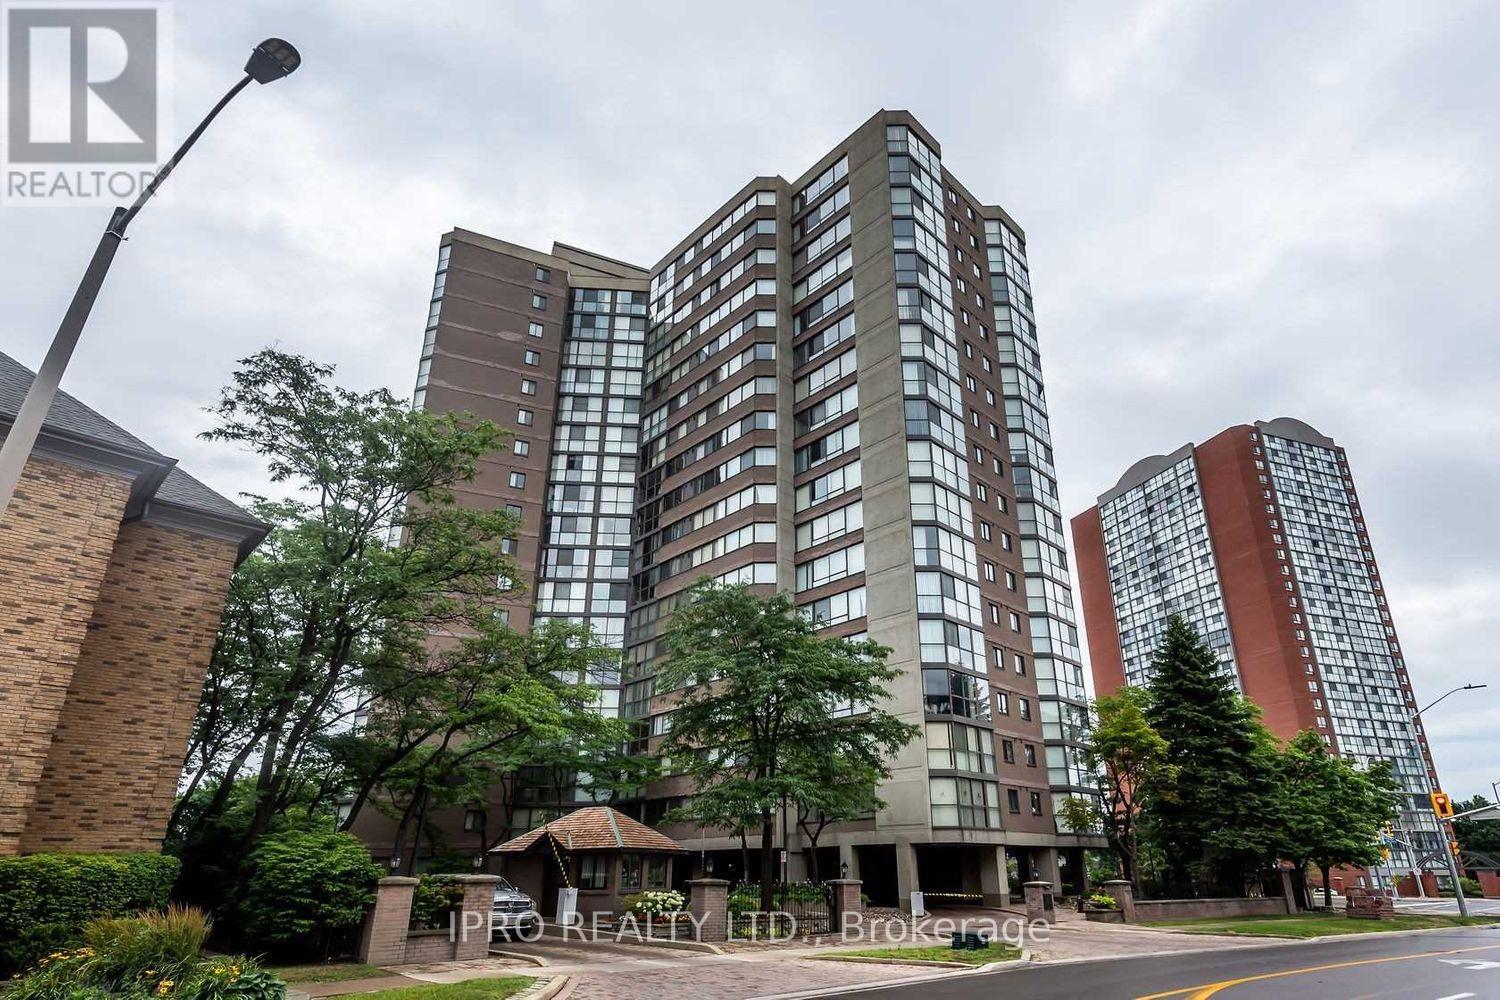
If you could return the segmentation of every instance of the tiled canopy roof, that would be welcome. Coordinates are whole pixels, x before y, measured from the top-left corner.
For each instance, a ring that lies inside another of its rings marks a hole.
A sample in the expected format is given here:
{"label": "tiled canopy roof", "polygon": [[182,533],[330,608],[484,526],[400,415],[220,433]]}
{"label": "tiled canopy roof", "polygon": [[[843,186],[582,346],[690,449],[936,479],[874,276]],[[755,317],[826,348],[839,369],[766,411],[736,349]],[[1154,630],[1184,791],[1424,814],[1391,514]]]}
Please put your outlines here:
{"label": "tiled canopy roof", "polygon": [[492,852],[523,853],[542,841],[544,836],[550,836],[560,849],[569,852],[603,852],[607,851],[673,853],[687,851],[682,845],[651,828],[609,807],[595,806],[577,810],[494,848]]}

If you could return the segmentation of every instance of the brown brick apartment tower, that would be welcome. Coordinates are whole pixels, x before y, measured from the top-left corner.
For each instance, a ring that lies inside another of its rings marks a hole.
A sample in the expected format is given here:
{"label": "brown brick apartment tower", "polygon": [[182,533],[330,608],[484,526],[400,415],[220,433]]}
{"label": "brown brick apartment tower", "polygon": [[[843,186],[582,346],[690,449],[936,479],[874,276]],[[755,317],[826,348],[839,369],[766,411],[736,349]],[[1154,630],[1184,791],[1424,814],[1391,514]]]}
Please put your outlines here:
{"label": "brown brick apartment tower", "polygon": [[[54,402],[11,504],[0,523],[0,855],[52,851],[153,851],[161,847],[205,670],[213,647],[227,585],[235,566],[265,536],[266,526],[177,468],[176,463],[66,394]],[[0,439],[8,430],[32,380],[32,372],[0,353]]]}
{"label": "brown brick apartment tower", "polygon": [[1409,840],[1425,852],[1442,846],[1426,797],[1437,778],[1421,722],[1411,720],[1418,709],[1344,450],[1331,439],[1299,420],[1284,418],[1229,428],[1204,443],[1140,460],[1090,509],[1073,517],[1072,524],[1095,685],[1100,694],[1147,681],[1150,659],[1170,614],[1182,614],[1208,640],[1246,695],[1262,709],[1267,725],[1283,739],[1309,728],[1323,735],[1335,751],[1360,763],[1390,758],[1409,797],[1401,819]]}
{"label": "brown brick apartment tower", "polygon": [[[847,864],[878,903],[895,903],[913,889],[995,900],[1006,892],[1007,871],[1053,878],[1077,879],[1085,839],[1056,826],[1055,800],[1091,789],[1075,756],[1085,697],[1021,227],[1002,208],[979,201],[941,164],[939,144],[910,114],[882,110],[795,179],[764,175],[749,181],[646,271],[557,244],[549,255],[458,230],[444,237],[415,402],[430,409],[469,408],[517,429],[524,453],[499,457],[473,486],[473,503],[518,505],[526,527],[517,552],[535,578],[533,615],[584,618],[623,649],[623,674],[601,678],[602,708],[635,721],[639,749],[652,747],[667,726],[666,703],[654,690],[659,628],[687,589],[703,576],[788,592],[833,635],[867,635],[891,647],[900,668],[892,709],[925,730],[893,763],[882,812],[826,832],[818,867],[825,876]],[[484,802],[447,821],[471,848],[485,824],[491,843],[574,803],[523,786],[508,824]],[[710,831],[668,826],[667,833],[713,863],[715,875],[739,876],[739,840]],[[653,824],[691,790],[670,778],[624,809]],[[800,877],[810,861],[792,822],[791,875]]]}

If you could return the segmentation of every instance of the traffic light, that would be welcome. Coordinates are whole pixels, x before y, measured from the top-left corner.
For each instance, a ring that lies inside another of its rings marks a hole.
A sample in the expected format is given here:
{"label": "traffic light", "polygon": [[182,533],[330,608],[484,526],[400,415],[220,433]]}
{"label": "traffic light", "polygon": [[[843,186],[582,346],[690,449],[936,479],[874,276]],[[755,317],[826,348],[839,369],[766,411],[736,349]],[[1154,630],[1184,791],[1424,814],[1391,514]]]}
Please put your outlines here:
{"label": "traffic light", "polygon": [[1451,798],[1445,793],[1441,791],[1433,791],[1430,796],[1434,815],[1440,819],[1451,819],[1454,815],[1454,810]]}

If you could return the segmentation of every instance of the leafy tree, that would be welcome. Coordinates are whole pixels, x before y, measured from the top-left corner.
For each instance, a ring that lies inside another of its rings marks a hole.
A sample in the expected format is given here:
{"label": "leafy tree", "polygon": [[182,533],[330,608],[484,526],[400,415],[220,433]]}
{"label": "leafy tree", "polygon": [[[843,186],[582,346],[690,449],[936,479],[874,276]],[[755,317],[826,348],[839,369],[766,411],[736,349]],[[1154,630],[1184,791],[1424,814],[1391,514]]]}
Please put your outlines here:
{"label": "leafy tree", "polygon": [[1173,615],[1153,658],[1145,719],[1166,744],[1166,756],[1178,769],[1172,781],[1152,780],[1144,789],[1153,835],[1165,858],[1167,887],[1172,891],[1221,889],[1238,893],[1251,873],[1273,861],[1277,846],[1274,825],[1276,744],[1258,720],[1256,708],[1241,696],[1214,652],[1182,617]]}
{"label": "leafy tree", "polygon": [[813,882],[820,881],[818,846],[821,836],[830,825],[853,820],[872,814],[884,804],[875,792],[883,775],[872,770],[866,762],[840,757],[825,756],[811,761],[793,763],[788,769],[805,776],[804,791],[795,802],[797,809],[797,825],[808,841],[809,876]]}
{"label": "leafy tree", "polygon": [[[1483,853],[1500,862],[1500,820],[1459,819],[1452,823],[1456,839],[1464,850]],[[1469,800],[1455,803],[1455,811],[1460,813],[1489,806],[1491,801],[1481,795],[1477,795]]]}
{"label": "leafy tree", "polygon": [[1371,866],[1381,862],[1379,838],[1383,827],[1394,817],[1401,793],[1388,761],[1378,761],[1366,771],[1330,753],[1325,740],[1312,730],[1301,731],[1281,753],[1276,816],[1280,833],[1280,852],[1301,874],[1310,863],[1322,872],[1325,906],[1331,905],[1331,869],[1342,865]]}
{"label": "leafy tree", "polygon": [[625,724],[592,711],[596,690],[584,681],[590,669],[619,654],[596,644],[587,626],[555,621],[540,623],[527,634],[516,633],[488,615],[470,621],[471,632],[434,656],[430,667],[407,685],[405,694],[422,693],[393,707],[377,702],[368,731],[375,748],[361,777],[360,793],[367,794],[378,782],[400,810],[393,851],[411,872],[418,852],[402,850],[409,832],[420,838],[428,810],[483,799],[486,788],[538,760],[572,763],[572,782],[601,789],[621,773],[635,774],[628,763],[614,761],[629,735]]}
{"label": "leafy tree", "polygon": [[1123,877],[1139,887],[1142,810],[1142,801],[1152,787],[1159,788],[1158,797],[1163,800],[1172,797],[1178,769],[1170,762],[1168,742],[1153,728],[1146,715],[1151,695],[1145,688],[1125,687],[1115,694],[1098,697],[1092,708],[1091,724],[1084,760],[1099,777],[1102,806],[1101,820],[1107,839],[1120,861]]}
{"label": "leafy tree", "polygon": [[374,896],[374,887],[381,874],[364,844],[351,834],[326,832],[288,832],[266,837],[247,858],[246,871],[235,902],[239,927],[248,940],[282,954],[327,954],[336,934],[358,926]]}
{"label": "leafy tree", "polygon": [[[689,602],[675,610],[663,638],[664,655],[656,690],[673,693],[671,725],[660,752],[695,785],[695,794],[680,816],[707,824],[738,816],[740,825],[760,828],[761,908],[772,909],[774,814],[782,803],[815,803],[821,795],[819,761],[839,758],[871,788],[890,774],[885,761],[920,732],[878,706],[890,696],[886,684],[899,674],[884,662],[888,650],[877,643],[819,636],[819,625],[802,613],[789,595],[757,596],[744,585],[722,585],[705,579],[693,588]],[[852,705],[859,708],[857,715],[840,711]]]}
{"label": "leafy tree", "polygon": [[254,775],[254,804],[245,839],[254,842],[300,793],[308,772],[324,774],[313,793],[324,800],[339,790],[326,758],[327,744],[373,703],[399,697],[400,685],[421,679],[427,632],[472,618],[476,604],[501,594],[497,581],[516,578],[515,563],[501,552],[501,539],[516,533],[514,519],[502,512],[459,507],[452,488],[474,477],[479,459],[497,449],[508,436],[495,425],[458,414],[435,415],[415,410],[383,389],[359,393],[330,384],[334,369],[273,349],[246,358],[212,411],[219,424],[204,437],[241,444],[265,459],[271,478],[290,493],[282,500],[253,499],[252,510],[275,526],[271,537],[236,571],[190,745],[188,791],[173,818],[176,827],[189,819],[187,804],[206,781],[215,791],[190,817],[194,827],[216,821],[242,775]]}

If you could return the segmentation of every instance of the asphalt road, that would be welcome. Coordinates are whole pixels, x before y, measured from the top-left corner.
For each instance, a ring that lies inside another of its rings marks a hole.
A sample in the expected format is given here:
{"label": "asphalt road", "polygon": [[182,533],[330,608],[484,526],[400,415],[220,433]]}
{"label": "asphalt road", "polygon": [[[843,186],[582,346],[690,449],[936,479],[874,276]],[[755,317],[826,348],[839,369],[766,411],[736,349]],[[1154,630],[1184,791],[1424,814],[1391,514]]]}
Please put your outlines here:
{"label": "asphalt road", "polygon": [[[1440,914],[1457,915],[1458,911],[1456,901],[1451,898],[1432,900],[1423,900],[1414,898],[1398,900],[1395,905],[1398,913],[1427,914]],[[1500,916],[1500,900],[1479,898],[1467,898],[1466,901],[1470,915]]]}
{"label": "asphalt road", "polygon": [[1422,934],[1390,934],[1356,940],[1325,939],[1314,943],[1037,966],[839,995],[869,1000],[972,1000],[1002,997],[1017,1000],[1223,1000],[1446,1000],[1500,998],[1500,928],[1461,928]]}

